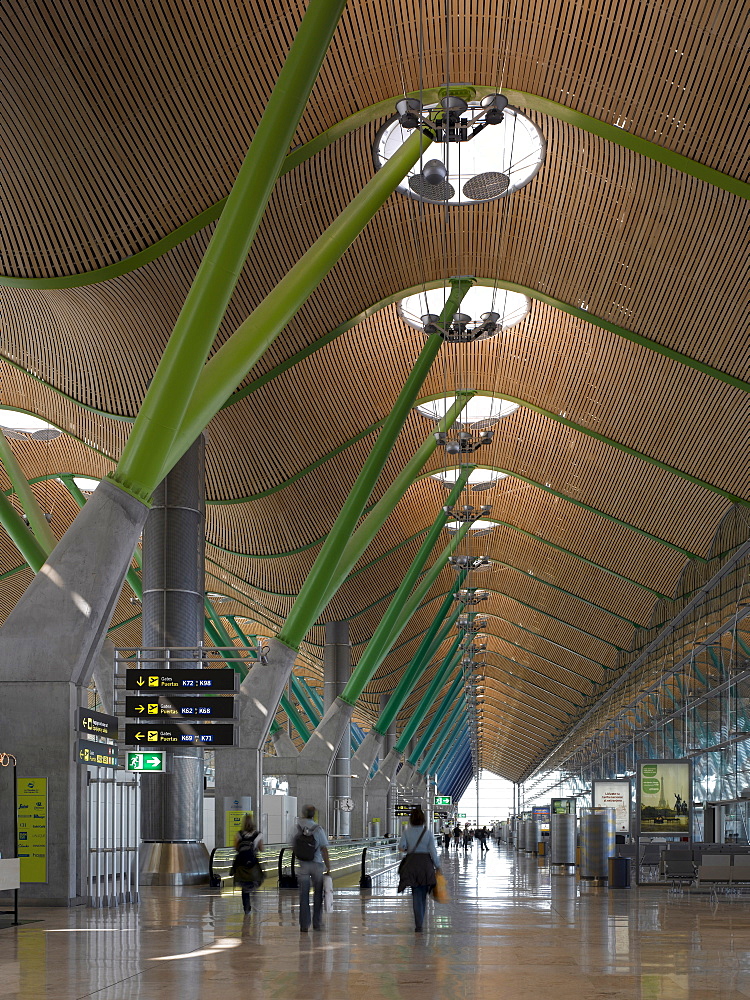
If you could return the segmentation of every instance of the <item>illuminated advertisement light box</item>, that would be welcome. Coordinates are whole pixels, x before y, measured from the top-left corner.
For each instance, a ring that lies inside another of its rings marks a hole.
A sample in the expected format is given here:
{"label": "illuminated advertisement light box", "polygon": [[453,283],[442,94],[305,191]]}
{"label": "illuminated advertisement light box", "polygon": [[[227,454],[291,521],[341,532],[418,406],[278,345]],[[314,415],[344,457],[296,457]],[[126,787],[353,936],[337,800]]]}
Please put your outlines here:
{"label": "illuminated advertisement light box", "polygon": [[630,834],[631,781],[619,779],[617,780],[594,780],[592,791],[592,804],[594,808],[602,807],[613,808],[615,812],[615,829],[616,833]]}
{"label": "illuminated advertisement light box", "polygon": [[551,814],[556,815],[562,815],[576,812],[576,798],[564,797],[562,798],[553,798],[551,801]]}
{"label": "illuminated advertisement light box", "polygon": [[17,804],[18,826],[17,853],[20,860],[20,877],[22,883],[47,883],[47,777],[18,777],[17,782]]}
{"label": "illuminated advertisement light box", "polygon": [[550,806],[536,806],[532,808],[532,819],[544,823],[549,823],[550,819]]}
{"label": "illuminated advertisement light box", "polygon": [[692,800],[692,762],[688,760],[645,760],[637,762],[637,817],[640,835],[657,835],[662,834],[691,836],[690,808]]}

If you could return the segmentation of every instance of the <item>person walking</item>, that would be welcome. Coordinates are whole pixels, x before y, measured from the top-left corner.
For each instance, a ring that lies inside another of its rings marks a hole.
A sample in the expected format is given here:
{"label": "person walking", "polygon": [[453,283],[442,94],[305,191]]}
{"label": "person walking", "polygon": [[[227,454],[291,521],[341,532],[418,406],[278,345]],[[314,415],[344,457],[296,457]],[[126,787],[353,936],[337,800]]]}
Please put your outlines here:
{"label": "person walking", "polygon": [[315,822],[316,807],[307,804],[302,811],[302,815],[297,821],[295,832],[291,841],[291,846],[298,863],[297,872],[299,891],[299,921],[301,933],[307,933],[310,925],[310,912],[309,895],[311,884],[313,889],[313,909],[312,922],[314,930],[323,930],[322,924],[324,875],[331,875],[330,860],[328,850],[328,840],[325,832],[321,826]]}
{"label": "person walking", "polygon": [[457,852],[460,846],[461,840],[462,832],[460,824],[457,824],[454,829],[453,833],[455,844],[455,848]]}
{"label": "person walking", "polygon": [[[257,829],[252,812],[247,812],[244,817],[242,825],[235,837],[235,849],[237,853],[233,867],[236,881],[240,884],[244,914],[251,913],[251,900],[255,890],[260,883],[262,878],[259,863],[259,855],[264,846],[261,834]],[[258,879],[243,878],[243,875],[258,874]]]}
{"label": "person walking", "polygon": [[399,866],[399,877],[398,892],[402,893],[407,886],[411,888],[416,933],[422,933],[428,891],[436,884],[436,874],[441,871],[433,834],[427,827],[425,816],[421,808],[417,806],[411,810],[409,826],[405,828],[398,847],[406,854]]}

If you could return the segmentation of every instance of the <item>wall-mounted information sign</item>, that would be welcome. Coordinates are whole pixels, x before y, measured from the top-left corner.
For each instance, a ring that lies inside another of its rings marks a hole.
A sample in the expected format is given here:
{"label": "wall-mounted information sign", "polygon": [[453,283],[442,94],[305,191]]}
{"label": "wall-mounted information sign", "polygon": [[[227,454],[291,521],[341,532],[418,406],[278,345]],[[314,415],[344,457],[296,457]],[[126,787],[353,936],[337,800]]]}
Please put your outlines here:
{"label": "wall-mounted information sign", "polygon": [[89,736],[114,740],[118,740],[118,720],[117,716],[112,716],[79,707],[77,711],[76,730]]}
{"label": "wall-mounted information sign", "polygon": [[466,819],[467,815],[466,813],[460,814],[462,813],[459,813],[457,818],[460,819]]}
{"label": "wall-mounted information sign", "polygon": [[576,811],[576,799],[568,796],[563,798],[553,798],[551,801],[551,814],[556,815],[575,813]]}
{"label": "wall-mounted information sign", "polygon": [[646,760],[637,762],[637,817],[640,835],[667,834],[691,835],[690,810],[692,799],[692,762],[688,760]]}
{"label": "wall-mounted information sign", "polygon": [[235,725],[222,723],[210,724],[194,723],[149,725],[148,720],[140,724],[125,724],[125,743],[129,745],[145,745],[150,743],[176,745],[195,744],[217,746],[235,746],[236,729]]}
{"label": "wall-mounted information sign", "polygon": [[631,784],[629,780],[594,780],[592,791],[592,804],[594,808],[602,807],[615,808],[615,829],[616,833],[630,834]]}
{"label": "wall-mounted information sign", "polygon": [[76,746],[76,758],[78,762],[94,766],[101,766],[113,768],[118,768],[118,749],[116,745],[84,740],[78,740]]}
{"label": "wall-mounted information sign", "polygon": [[233,719],[235,715],[235,699],[230,696],[198,697],[192,696],[160,696],[150,697],[146,694],[142,696],[127,696],[125,714],[129,717],[143,718],[147,723],[149,719]]}
{"label": "wall-mounted information sign", "polygon": [[449,806],[452,804],[452,800],[450,796],[443,796],[436,795],[434,798],[434,806]]}
{"label": "wall-mounted information sign", "polygon": [[213,691],[233,692],[236,688],[238,675],[231,669],[217,668],[215,669],[175,669],[167,671],[126,670],[126,689],[133,691],[141,691],[147,694],[164,692],[201,693]]}
{"label": "wall-mounted information sign", "polygon": [[550,806],[534,806],[532,809],[532,819],[544,823],[549,823],[550,819]]}
{"label": "wall-mounted information sign", "polygon": [[17,777],[17,805],[18,827],[17,853],[20,860],[21,882],[32,883],[47,883],[47,777]]}
{"label": "wall-mounted information sign", "polygon": [[126,770],[130,772],[162,772],[166,770],[164,760],[165,755],[163,751],[151,751],[147,752],[127,752]]}

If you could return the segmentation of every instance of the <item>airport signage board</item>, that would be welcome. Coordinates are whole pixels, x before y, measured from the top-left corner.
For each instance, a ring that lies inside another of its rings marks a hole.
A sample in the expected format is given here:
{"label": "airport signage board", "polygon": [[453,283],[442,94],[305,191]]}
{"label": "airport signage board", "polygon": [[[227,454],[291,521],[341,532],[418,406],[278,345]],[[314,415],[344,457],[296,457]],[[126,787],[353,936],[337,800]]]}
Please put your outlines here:
{"label": "airport signage board", "polygon": [[550,819],[550,806],[534,806],[532,809],[532,819],[544,823],[549,823]]}
{"label": "airport signage board", "polygon": [[157,694],[163,692],[193,693],[198,694],[217,691],[234,692],[237,686],[238,675],[231,669],[226,668],[206,669],[179,669],[150,671],[146,670],[126,670],[126,689],[130,691],[142,691],[147,694]]}
{"label": "airport signage board", "polygon": [[597,808],[603,807],[615,809],[615,833],[630,834],[631,788],[631,782],[625,778],[616,780],[594,780],[592,790],[592,807]]}
{"label": "airport signage board", "polygon": [[98,737],[117,741],[118,735],[119,721],[117,717],[79,707],[77,711],[76,730],[91,737]]}
{"label": "airport signage board", "polygon": [[452,804],[452,800],[450,796],[443,796],[436,795],[434,798],[434,806],[449,806]]}
{"label": "airport signage board", "polygon": [[125,724],[125,744],[132,745],[160,744],[165,745],[181,745],[192,744],[214,746],[235,746],[236,728],[232,723],[203,724],[199,723],[174,724],[162,723],[152,725],[145,721],[137,724]]}
{"label": "airport signage board", "polygon": [[149,751],[147,752],[127,752],[126,769],[129,772],[148,772],[150,773],[166,771],[165,762],[165,751]]}
{"label": "airport signage board", "polygon": [[211,696],[207,697],[193,696],[150,696],[146,694],[142,696],[126,696],[125,714],[129,717],[143,719],[147,721],[160,719],[169,720],[193,719],[198,720],[231,719],[235,717],[235,698],[231,696]]}
{"label": "airport signage board", "polygon": [[119,767],[118,756],[118,749],[117,745],[85,740],[78,740],[76,744],[75,755],[77,762],[93,766],[107,767],[115,769]]}
{"label": "airport signage board", "polygon": [[637,773],[636,818],[639,836],[644,836],[665,834],[691,836],[692,770],[692,760],[661,759],[637,761]]}
{"label": "airport signage board", "polygon": [[47,777],[18,777],[17,782],[17,855],[20,859],[20,879],[22,883],[47,883]]}

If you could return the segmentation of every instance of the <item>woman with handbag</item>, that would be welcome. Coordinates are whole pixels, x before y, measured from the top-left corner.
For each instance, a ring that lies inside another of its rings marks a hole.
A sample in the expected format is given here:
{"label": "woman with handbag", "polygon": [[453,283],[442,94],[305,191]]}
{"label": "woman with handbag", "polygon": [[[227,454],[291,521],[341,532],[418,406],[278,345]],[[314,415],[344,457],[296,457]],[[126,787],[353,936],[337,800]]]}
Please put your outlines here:
{"label": "woman with handbag", "polygon": [[400,863],[398,893],[403,892],[406,887],[411,887],[416,933],[421,933],[424,919],[427,894],[436,885],[436,873],[440,873],[440,865],[432,832],[427,829],[424,813],[420,807],[415,807],[410,814],[410,824],[404,831],[398,848],[406,854]]}
{"label": "woman with handbag", "polygon": [[249,812],[244,817],[242,825],[235,838],[235,848],[237,852],[232,869],[232,873],[240,886],[244,913],[248,915],[251,911],[251,895],[264,879],[263,873],[259,861],[259,854],[264,846],[262,838],[255,824],[253,814]]}

